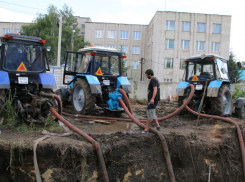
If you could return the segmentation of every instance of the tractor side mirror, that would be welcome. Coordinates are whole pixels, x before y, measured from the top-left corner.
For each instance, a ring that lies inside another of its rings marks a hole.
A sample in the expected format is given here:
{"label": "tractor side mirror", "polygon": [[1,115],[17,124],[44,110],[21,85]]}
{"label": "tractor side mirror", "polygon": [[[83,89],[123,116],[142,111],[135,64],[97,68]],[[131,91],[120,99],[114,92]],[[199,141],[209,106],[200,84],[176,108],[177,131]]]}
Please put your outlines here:
{"label": "tractor side mirror", "polygon": [[242,67],[242,66],[241,62],[237,62],[237,65],[240,70]]}
{"label": "tractor side mirror", "polygon": [[48,52],[51,50],[51,46],[47,46],[46,49]]}
{"label": "tractor side mirror", "polygon": [[224,74],[226,74],[226,69],[225,68],[221,68],[221,72]]}

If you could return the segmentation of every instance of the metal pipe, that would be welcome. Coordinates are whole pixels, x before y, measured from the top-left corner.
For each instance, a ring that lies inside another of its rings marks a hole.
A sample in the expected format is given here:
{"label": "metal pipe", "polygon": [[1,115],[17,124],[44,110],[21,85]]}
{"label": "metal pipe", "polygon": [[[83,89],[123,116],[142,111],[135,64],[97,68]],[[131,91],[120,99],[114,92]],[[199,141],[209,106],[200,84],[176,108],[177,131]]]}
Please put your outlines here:
{"label": "metal pipe", "polygon": [[[200,116],[207,118],[211,118],[219,120],[224,120],[222,121],[228,122],[234,124],[237,130],[237,133],[239,141],[240,147],[242,158],[243,167],[244,181],[245,182],[245,149],[244,142],[241,130],[238,124],[234,121],[230,119],[218,116],[204,114],[200,114]],[[187,111],[188,111],[195,115],[198,115],[198,113],[192,110],[186,105],[185,107]]]}
{"label": "metal pipe", "polygon": [[105,162],[102,154],[101,149],[98,143],[91,137],[76,127],[59,115],[53,107],[50,107],[50,110],[53,115],[55,115],[55,117],[63,123],[69,128],[75,132],[80,135],[92,144],[94,147],[98,156],[99,161],[103,174],[104,180],[107,182],[109,182],[109,179],[107,171],[105,164]]}

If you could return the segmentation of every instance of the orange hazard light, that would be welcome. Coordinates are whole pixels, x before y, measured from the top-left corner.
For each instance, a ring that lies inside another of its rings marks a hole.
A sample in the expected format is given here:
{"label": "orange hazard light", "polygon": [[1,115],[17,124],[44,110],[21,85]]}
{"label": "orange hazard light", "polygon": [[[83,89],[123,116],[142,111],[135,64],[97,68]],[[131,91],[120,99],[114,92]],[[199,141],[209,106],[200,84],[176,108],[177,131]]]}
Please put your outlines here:
{"label": "orange hazard light", "polygon": [[193,81],[199,81],[199,80],[196,74],[195,74],[192,80]]}
{"label": "orange hazard light", "polygon": [[100,67],[95,74],[98,75],[103,75]]}
{"label": "orange hazard light", "polygon": [[27,70],[23,62],[21,62],[21,63],[17,69],[17,71],[27,71]]}

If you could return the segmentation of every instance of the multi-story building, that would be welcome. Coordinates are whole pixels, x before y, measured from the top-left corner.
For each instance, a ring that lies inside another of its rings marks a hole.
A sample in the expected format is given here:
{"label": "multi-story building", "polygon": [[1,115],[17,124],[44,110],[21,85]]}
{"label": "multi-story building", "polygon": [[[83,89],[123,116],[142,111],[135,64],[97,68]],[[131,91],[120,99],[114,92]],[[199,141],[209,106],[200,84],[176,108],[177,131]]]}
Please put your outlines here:
{"label": "multi-story building", "polygon": [[0,22],[0,35],[2,35],[8,33],[19,33],[21,29],[21,26],[24,25],[30,24],[31,23],[13,22]]}
{"label": "multi-story building", "polygon": [[[142,80],[146,80],[144,73],[147,68],[152,68],[160,82],[179,82],[183,77],[185,65],[183,61],[193,55],[202,54],[216,54],[228,59],[229,55],[230,34],[231,22],[231,16],[193,13],[158,11],[157,11],[149,24],[148,25],[92,22],[90,18],[75,16],[77,19],[77,25],[81,30],[78,34],[85,37],[85,41],[89,42],[95,46],[101,46],[119,49],[127,54],[126,65],[131,67],[127,72],[127,76],[130,77],[136,81]],[[0,22],[0,35],[7,33],[16,33],[20,31],[21,26],[29,23]]]}
{"label": "multi-story building", "polygon": [[155,75],[161,82],[167,81],[172,82],[179,82],[183,77],[185,65],[184,60],[196,54],[216,54],[228,59],[229,55],[230,34],[231,16],[223,15],[214,15],[206,14],[158,11],[154,16],[148,25],[122,24],[115,23],[87,22],[85,24],[85,41],[88,41],[96,46],[112,47],[113,48],[119,49],[127,54],[127,65],[131,67],[128,72],[128,76],[133,78],[136,80],[145,80],[144,71],[148,68],[153,68]]}

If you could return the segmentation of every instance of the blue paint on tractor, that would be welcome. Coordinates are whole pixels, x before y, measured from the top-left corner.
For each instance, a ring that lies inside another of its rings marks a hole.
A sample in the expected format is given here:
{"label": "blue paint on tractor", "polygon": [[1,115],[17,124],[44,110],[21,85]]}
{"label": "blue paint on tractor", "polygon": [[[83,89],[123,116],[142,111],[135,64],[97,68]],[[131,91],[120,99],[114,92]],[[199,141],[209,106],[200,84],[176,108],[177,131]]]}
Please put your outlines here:
{"label": "blue paint on tractor", "polygon": [[123,85],[130,85],[130,83],[128,79],[126,78],[128,77],[126,77],[120,76],[122,77],[118,77],[117,80],[117,88],[118,88]]}
{"label": "blue paint on tractor", "polygon": [[179,82],[178,87],[177,85],[177,89],[184,88],[186,88],[189,84],[189,82]]}
{"label": "blue paint on tractor", "polygon": [[97,77],[96,77],[92,75],[78,74],[75,75],[79,77],[84,77],[82,76],[86,77],[87,80],[89,84],[99,84],[100,86],[100,83]]}
{"label": "blue paint on tractor", "polygon": [[38,79],[38,83],[42,85],[43,88],[48,89],[52,89],[56,87],[56,83],[54,75],[50,73],[40,73]]}
{"label": "blue paint on tractor", "polygon": [[8,72],[2,71],[0,69],[0,89],[9,89],[10,87],[10,82]]}
{"label": "blue paint on tractor", "polygon": [[213,80],[215,81],[211,81],[208,87],[209,88],[220,88],[221,85],[223,81]]}
{"label": "blue paint on tractor", "polygon": [[122,98],[122,94],[119,93],[117,88],[116,91],[113,93],[109,93],[109,98],[111,99],[107,102],[109,107],[108,108],[109,110],[118,109],[119,105],[119,99]]}

